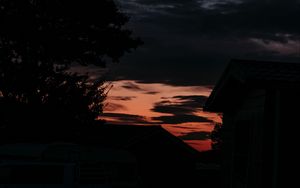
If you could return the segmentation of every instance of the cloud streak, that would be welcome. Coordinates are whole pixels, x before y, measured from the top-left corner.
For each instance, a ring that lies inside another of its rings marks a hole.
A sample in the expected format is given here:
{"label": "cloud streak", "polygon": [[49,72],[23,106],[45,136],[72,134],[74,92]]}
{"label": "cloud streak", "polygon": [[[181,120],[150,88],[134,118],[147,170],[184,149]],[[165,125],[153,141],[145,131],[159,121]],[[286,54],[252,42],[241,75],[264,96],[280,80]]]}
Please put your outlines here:
{"label": "cloud streak", "polygon": [[113,96],[109,98],[112,100],[121,101],[119,100],[124,101],[128,101],[132,100],[136,98],[136,96]]}
{"label": "cloud streak", "polygon": [[129,90],[138,91],[145,91],[143,89],[138,86],[139,85],[132,83],[134,82],[127,82],[123,84],[122,87]]}
{"label": "cloud streak", "polygon": [[178,124],[194,122],[201,123],[209,122],[212,123],[213,121],[208,119],[205,117],[198,116],[194,115],[178,114],[177,115],[169,116],[161,116],[152,118],[153,120],[160,121],[161,124]]}
{"label": "cloud streak", "polygon": [[137,125],[139,124],[142,125],[157,125],[156,123],[148,121],[146,117],[137,115],[121,113],[106,113],[102,114],[101,118],[108,119],[110,120],[110,123],[119,124]]}
{"label": "cloud streak", "polygon": [[206,96],[202,96],[192,95],[190,96],[175,96],[167,100],[165,98],[161,101],[154,104],[154,106],[151,110],[155,112],[165,113],[170,114],[176,115],[181,114],[191,114],[197,111],[202,108],[207,98]]}
{"label": "cloud streak", "polygon": [[151,119],[158,121],[161,121],[162,124],[178,124],[194,122],[202,123],[213,122],[213,121],[205,117],[200,116],[195,114],[197,112],[201,110],[207,98],[206,96],[191,95],[189,96],[174,96],[171,98],[163,98],[163,100],[154,104],[154,106],[151,110],[155,112],[157,112],[165,114],[172,114],[167,116],[163,115],[159,117],[155,117]]}

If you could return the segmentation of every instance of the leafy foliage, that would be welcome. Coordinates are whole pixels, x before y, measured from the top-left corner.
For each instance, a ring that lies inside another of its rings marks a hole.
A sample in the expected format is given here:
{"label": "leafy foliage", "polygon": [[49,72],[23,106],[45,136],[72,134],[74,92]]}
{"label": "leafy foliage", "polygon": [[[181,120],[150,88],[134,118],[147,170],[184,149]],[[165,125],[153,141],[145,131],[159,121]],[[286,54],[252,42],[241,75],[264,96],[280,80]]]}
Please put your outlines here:
{"label": "leafy foliage", "polygon": [[220,150],[222,148],[223,144],[223,140],[224,140],[223,136],[224,136],[223,128],[222,124],[218,123],[217,123],[214,128],[214,129],[211,133],[211,139],[212,143],[211,145],[213,150]]}
{"label": "leafy foliage", "polygon": [[107,59],[117,63],[125,52],[129,52],[142,42],[138,39],[131,38],[131,31],[122,27],[128,20],[127,16],[120,12],[112,0],[88,0],[82,1],[60,0],[0,0],[0,114],[2,124],[18,124],[18,119],[27,119],[31,122],[36,121],[54,120],[59,121],[63,119],[70,122],[78,122],[85,124],[97,118],[102,111],[102,103],[105,98],[105,90],[102,79],[91,81],[88,75],[82,75],[71,73],[67,71],[74,62],[83,66],[90,65],[105,66]]}

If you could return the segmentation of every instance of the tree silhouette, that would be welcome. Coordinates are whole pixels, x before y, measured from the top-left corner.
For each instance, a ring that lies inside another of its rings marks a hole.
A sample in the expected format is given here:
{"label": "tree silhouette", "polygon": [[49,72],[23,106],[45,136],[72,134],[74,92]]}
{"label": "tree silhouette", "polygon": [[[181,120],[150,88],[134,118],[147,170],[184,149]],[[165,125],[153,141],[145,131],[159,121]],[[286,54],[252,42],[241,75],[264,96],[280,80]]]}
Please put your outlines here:
{"label": "tree silhouette", "polygon": [[61,0],[0,0],[0,114],[1,125],[16,125],[27,120],[34,125],[38,125],[48,123],[53,125],[59,121],[74,122],[78,124],[88,124],[94,121],[102,111],[102,103],[105,98],[105,93],[102,80],[91,80],[88,75],[82,75],[68,72],[68,69],[75,63],[85,66],[89,65],[104,66],[109,61],[118,62],[125,52],[129,52],[141,44],[140,40],[131,37],[131,31],[122,27],[128,20],[127,16],[120,12],[112,0],[87,0],[83,1]]}
{"label": "tree silhouette", "polygon": [[223,139],[224,136],[223,133],[224,135],[223,127],[221,123],[216,123],[216,124],[212,132],[211,133],[211,145],[213,150],[218,150],[222,149],[224,137]]}

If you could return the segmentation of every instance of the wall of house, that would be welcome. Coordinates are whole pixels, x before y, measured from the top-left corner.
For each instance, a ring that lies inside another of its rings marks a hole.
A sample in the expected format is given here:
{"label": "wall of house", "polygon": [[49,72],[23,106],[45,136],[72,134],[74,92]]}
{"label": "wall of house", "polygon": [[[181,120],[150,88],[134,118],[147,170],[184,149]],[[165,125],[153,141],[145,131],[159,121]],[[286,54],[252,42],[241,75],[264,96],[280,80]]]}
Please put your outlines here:
{"label": "wall of house", "polygon": [[300,115],[300,91],[297,87],[293,87],[290,89],[281,89],[278,94],[278,100],[277,98],[278,107],[277,114],[275,121],[278,121],[275,125],[273,141],[273,153],[274,158],[272,166],[273,179],[272,180],[274,187],[293,187],[299,183],[298,170],[299,156],[298,152],[299,144],[299,133],[298,129],[300,125],[299,119]]}
{"label": "wall of house", "polygon": [[226,134],[225,149],[224,157],[225,161],[224,165],[225,169],[225,187],[232,187],[236,188],[243,187],[260,187],[262,174],[261,176],[262,151],[263,129],[265,100],[266,94],[265,90],[256,89],[247,92],[245,95],[241,97],[241,101],[238,105],[224,113],[223,123]]}

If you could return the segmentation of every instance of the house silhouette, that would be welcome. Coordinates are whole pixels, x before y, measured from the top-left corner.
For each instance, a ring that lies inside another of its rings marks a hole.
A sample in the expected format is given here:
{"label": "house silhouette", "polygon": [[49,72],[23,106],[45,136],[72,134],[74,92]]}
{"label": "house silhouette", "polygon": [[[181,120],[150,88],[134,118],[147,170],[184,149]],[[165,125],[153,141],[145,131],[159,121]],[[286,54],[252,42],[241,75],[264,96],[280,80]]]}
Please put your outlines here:
{"label": "house silhouette", "polygon": [[[105,125],[98,126],[69,130],[59,130],[40,127],[34,130],[26,129],[19,131],[3,128],[0,132],[0,179],[4,184],[0,182],[0,186],[9,187],[30,187],[40,185],[40,187],[47,185],[51,187],[94,186],[119,187],[152,187],[186,185],[192,184],[198,180],[195,176],[196,160],[198,152],[178,138],[168,132],[160,126]],[[56,175],[49,179],[47,174],[55,172]],[[40,182],[33,179],[38,173]],[[28,174],[27,178],[23,178],[22,174]],[[29,168],[22,170],[24,166],[29,166]],[[11,172],[15,170],[10,176],[7,172]],[[16,182],[18,186],[10,185]],[[24,182],[24,186],[21,184],[17,182]],[[36,174],[31,177],[30,174]]]}
{"label": "house silhouette", "polygon": [[[227,188],[240,188],[245,187],[250,188],[271,187],[269,188],[282,187],[291,187],[296,180],[295,174],[289,169],[298,162],[295,148],[290,146],[299,142],[295,139],[300,135],[297,131],[293,131],[294,127],[300,125],[299,120],[300,92],[300,63],[270,62],[247,60],[232,60],[229,64],[207,100],[204,110],[212,112],[223,112],[223,142],[222,154],[223,162],[222,166],[223,174],[223,186]],[[284,161],[283,156],[289,158]]]}

